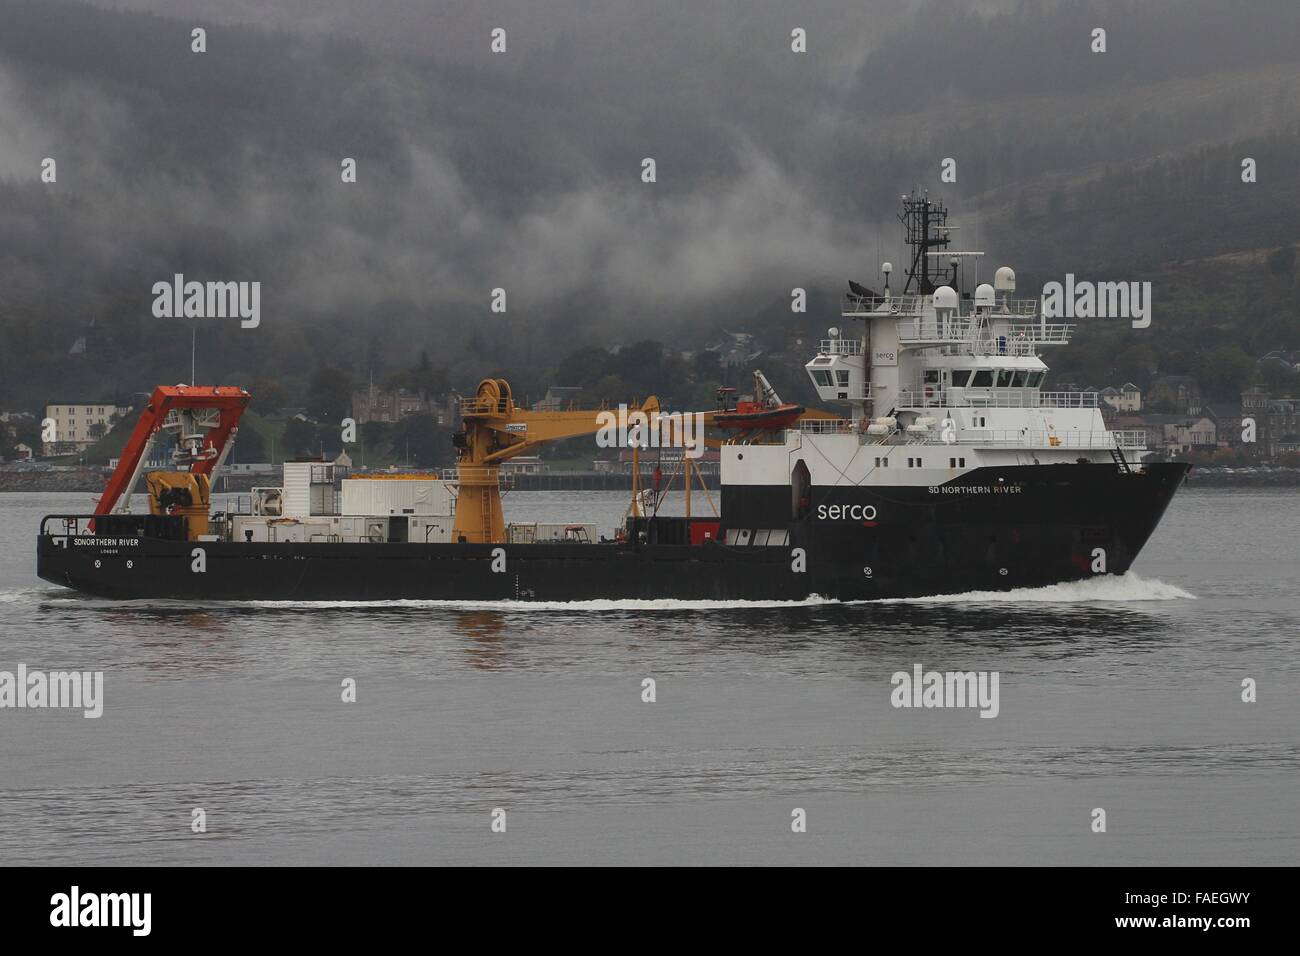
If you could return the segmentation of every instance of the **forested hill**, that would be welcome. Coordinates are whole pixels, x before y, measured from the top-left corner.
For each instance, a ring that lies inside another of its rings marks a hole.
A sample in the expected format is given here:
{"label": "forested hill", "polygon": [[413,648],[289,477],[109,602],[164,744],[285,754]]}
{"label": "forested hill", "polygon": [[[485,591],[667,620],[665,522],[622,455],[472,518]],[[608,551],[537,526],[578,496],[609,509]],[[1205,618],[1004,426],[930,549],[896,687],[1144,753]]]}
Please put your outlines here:
{"label": "forested hill", "polygon": [[[871,282],[879,258],[901,260],[897,197],[916,184],[944,196],[962,241],[1018,268],[1023,292],[1061,275],[1154,282],[1154,324],[1144,332],[1113,323],[1088,328],[1057,360],[1061,373],[1099,385],[1141,375],[1233,370],[1214,386],[1229,391],[1256,374],[1254,359],[1268,349],[1300,349],[1295,254],[1300,206],[1300,5],[1290,0],[1088,0],[983,4],[964,14],[951,3],[788,3],[726,0],[663,18],[648,4],[555,2],[544,16],[523,0],[439,15],[440,5],[407,4],[403,30],[340,0],[322,0],[309,22],[275,13],[282,5],[231,4],[231,20],[206,12],[207,53],[190,52],[195,2],[0,0],[0,409],[37,409],[56,395],[111,399],[189,377],[190,325],[152,316],[153,283],[173,277],[261,282],[261,325],[204,319],[199,330],[199,378],[229,384],[276,383],[290,404],[303,404],[314,372],[332,366],[359,383],[407,370],[421,350],[462,390],[490,371],[544,390],[576,349],[656,341],[678,355],[717,343],[724,330],[754,334],[775,380],[799,381],[798,368],[775,368],[838,321],[834,306],[845,277]],[[494,57],[487,38],[498,21],[509,25],[510,52]],[[791,288],[809,289],[809,312],[790,314]],[[790,52],[791,25],[807,28],[808,53]],[[341,182],[341,158],[357,160],[357,182]],[[44,158],[57,159],[57,182],[41,181]],[[505,313],[489,310],[495,288],[509,294]],[[656,159],[656,182],[641,182],[643,158]],[[943,160],[955,160],[956,183],[940,182]],[[1242,182],[1244,158],[1256,160],[1257,182]],[[1096,27],[1106,29],[1106,53],[1091,52]]]}

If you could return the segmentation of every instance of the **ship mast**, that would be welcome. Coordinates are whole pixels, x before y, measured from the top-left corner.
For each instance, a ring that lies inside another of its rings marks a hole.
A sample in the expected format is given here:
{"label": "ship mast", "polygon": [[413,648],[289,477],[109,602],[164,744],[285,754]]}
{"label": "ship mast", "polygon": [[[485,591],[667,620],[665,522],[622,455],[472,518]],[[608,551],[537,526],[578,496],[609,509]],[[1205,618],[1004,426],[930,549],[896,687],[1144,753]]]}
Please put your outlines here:
{"label": "ship mast", "polygon": [[902,196],[903,210],[897,217],[906,229],[906,243],[911,247],[913,258],[907,273],[908,280],[903,294],[930,295],[942,281],[951,281],[944,273],[939,263],[940,257],[927,254],[932,250],[945,249],[949,243],[948,208],[937,201],[928,200],[928,192],[920,196],[914,193]]}

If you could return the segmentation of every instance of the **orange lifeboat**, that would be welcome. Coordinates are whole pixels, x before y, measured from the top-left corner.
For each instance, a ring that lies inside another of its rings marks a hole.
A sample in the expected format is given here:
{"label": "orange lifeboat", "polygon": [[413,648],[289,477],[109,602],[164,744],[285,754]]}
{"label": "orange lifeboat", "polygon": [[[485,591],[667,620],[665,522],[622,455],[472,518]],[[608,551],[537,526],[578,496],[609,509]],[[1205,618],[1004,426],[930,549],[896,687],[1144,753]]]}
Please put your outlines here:
{"label": "orange lifeboat", "polygon": [[778,430],[792,427],[805,411],[805,407],[791,403],[784,403],[772,406],[760,402],[738,401],[735,409],[716,413],[713,422],[716,427],[722,429],[757,430]]}

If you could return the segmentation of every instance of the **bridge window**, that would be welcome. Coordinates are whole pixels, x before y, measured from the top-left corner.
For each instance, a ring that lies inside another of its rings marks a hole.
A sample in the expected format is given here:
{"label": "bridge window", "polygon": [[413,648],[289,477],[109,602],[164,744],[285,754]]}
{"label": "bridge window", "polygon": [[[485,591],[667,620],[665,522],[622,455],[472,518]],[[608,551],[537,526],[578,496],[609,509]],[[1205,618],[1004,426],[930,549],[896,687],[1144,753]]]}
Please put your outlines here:
{"label": "bridge window", "polygon": [[987,388],[992,387],[993,381],[993,374],[992,370],[976,370],[974,374],[971,386],[978,388]]}
{"label": "bridge window", "polygon": [[816,384],[820,387],[832,387],[833,383],[830,372],[823,369],[811,370],[811,374]]}
{"label": "bridge window", "polygon": [[1035,371],[1028,374],[1027,387],[1032,388],[1038,388],[1043,380],[1044,374],[1042,371]]}
{"label": "bridge window", "polygon": [[1025,387],[1028,373],[1025,371],[1021,370],[1015,372],[1013,378],[1013,383],[1012,387],[1019,388]]}
{"label": "bridge window", "polygon": [[999,370],[998,377],[998,388],[1007,388],[1012,387],[1013,371],[1008,369]]}
{"label": "bridge window", "polygon": [[836,377],[839,388],[848,388],[850,375],[848,370],[836,370]]}
{"label": "bridge window", "polygon": [[966,387],[972,370],[954,370],[951,374],[951,382],[953,387],[962,388]]}

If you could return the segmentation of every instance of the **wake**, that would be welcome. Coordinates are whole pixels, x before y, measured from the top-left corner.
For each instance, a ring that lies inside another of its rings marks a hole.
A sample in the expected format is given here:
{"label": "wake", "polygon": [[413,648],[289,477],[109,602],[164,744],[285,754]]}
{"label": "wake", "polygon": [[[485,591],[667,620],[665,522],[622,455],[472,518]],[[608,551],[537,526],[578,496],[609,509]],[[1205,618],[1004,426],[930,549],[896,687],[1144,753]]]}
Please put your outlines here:
{"label": "wake", "polygon": [[82,604],[90,602],[119,607],[185,608],[218,607],[319,610],[340,609],[388,609],[493,610],[503,612],[654,612],[752,610],[885,604],[1006,605],[1049,604],[1110,604],[1197,599],[1195,595],[1179,587],[1129,572],[1122,576],[1105,575],[1081,581],[1004,591],[977,591],[920,597],[841,601],[814,595],[799,601],[762,600],[603,599],[572,601],[391,599],[383,600],[314,600],[186,601],[159,599],[111,601],[47,589],[25,589],[0,592],[0,603],[28,600],[57,600],[54,595]]}
{"label": "wake", "polygon": [[1121,576],[1105,575],[1089,579],[1034,588],[1022,588],[1005,591],[974,591],[956,594],[881,600],[874,603],[1008,604],[1063,603],[1118,603],[1177,600],[1195,600],[1196,596],[1179,587],[1156,580],[1143,579],[1131,571]]}

